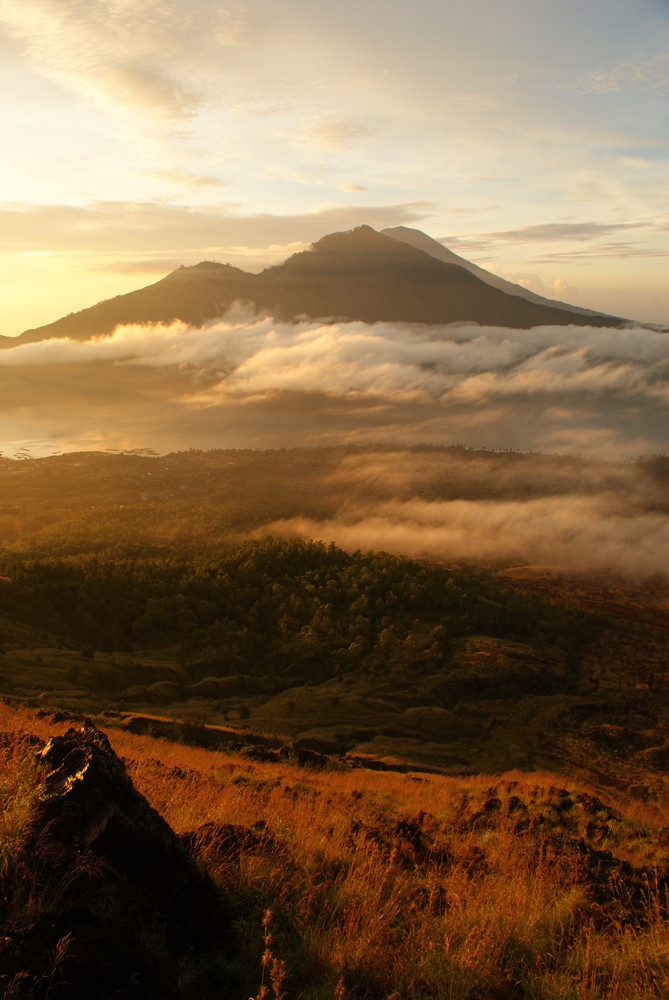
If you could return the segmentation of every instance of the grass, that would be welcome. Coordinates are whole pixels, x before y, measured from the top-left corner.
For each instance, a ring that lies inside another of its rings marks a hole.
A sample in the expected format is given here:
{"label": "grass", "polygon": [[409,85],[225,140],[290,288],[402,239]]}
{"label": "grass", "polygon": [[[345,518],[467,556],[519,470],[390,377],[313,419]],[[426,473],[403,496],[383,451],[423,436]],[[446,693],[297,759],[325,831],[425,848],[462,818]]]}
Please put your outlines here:
{"label": "grass", "polygon": [[[200,830],[194,839],[199,863],[210,873],[232,909],[238,953],[234,996],[309,1000],[522,997],[584,1000],[665,997],[669,988],[669,927],[666,877],[669,866],[666,807],[607,796],[580,783],[546,773],[519,773],[461,778],[337,769],[312,771],[286,763],[252,761],[242,753],[213,752],[114,730],[108,733],[136,785],[178,833]],[[1,706],[0,730],[17,734],[6,746],[3,760],[2,893],[6,896],[25,827],[39,790],[39,776],[20,730],[47,736],[68,726]],[[183,996],[216,997],[216,968],[201,960],[181,963],[180,979]],[[630,867],[614,863],[597,874],[594,851],[607,852]]]}

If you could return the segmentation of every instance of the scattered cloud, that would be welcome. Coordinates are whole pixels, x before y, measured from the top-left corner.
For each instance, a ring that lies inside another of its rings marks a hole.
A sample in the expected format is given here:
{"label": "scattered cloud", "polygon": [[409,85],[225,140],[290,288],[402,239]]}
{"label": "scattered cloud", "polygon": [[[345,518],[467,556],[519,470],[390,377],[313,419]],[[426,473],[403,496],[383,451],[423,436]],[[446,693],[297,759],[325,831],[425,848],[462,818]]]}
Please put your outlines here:
{"label": "scattered cloud", "polygon": [[363,192],[367,190],[366,186],[355,183],[343,183],[337,185],[337,190],[347,193],[356,193]]}
{"label": "scattered cloud", "polygon": [[[63,0],[57,4],[44,0],[1,0],[0,20],[6,29],[24,45],[29,62],[37,72],[78,95],[86,102],[94,101],[120,109],[127,109],[169,120],[191,117],[198,102],[197,91],[178,70],[178,61],[198,36],[206,37],[201,21],[203,7],[185,8],[152,0],[127,0],[120,4],[92,4],[79,0]],[[218,32],[218,26],[205,14],[209,31]]]}
{"label": "scattered cloud", "polygon": [[182,193],[189,193],[209,189],[220,189],[226,186],[225,182],[216,177],[182,171],[177,169],[161,169],[152,171],[147,175],[153,180],[177,190]]}
{"label": "scattered cloud", "polygon": [[635,60],[628,60],[604,70],[597,70],[586,72],[567,85],[581,94],[592,94],[599,95],[618,92],[626,90],[651,92],[660,95],[669,94],[669,50],[653,56],[643,56]]}
{"label": "scattered cloud", "polygon": [[457,95],[455,98],[458,102],[465,106],[468,112],[483,113],[497,111],[500,106],[499,97],[495,94],[491,92],[465,92]]}
{"label": "scattered cloud", "polygon": [[61,205],[0,205],[0,252],[75,251],[156,255],[157,248],[168,246],[173,254],[187,251],[197,259],[198,248],[219,248],[224,255],[226,247],[235,246],[257,247],[316,241],[327,233],[367,224],[379,229],[389,226],[415,223],[426,218],[433,210],[432,204],[424,199],[389,205],[327,206],[311,212],[283,216],[266,213],[243,215],[233,203],[220,203],[199,208],[154,202],[98,201],[85,206]]}
{"label": "scattered cloud", "polygon": [[636,222],[626,223],[605,223],[585,222],[575,223],[548,223],[523,227],[518,229],[488,233],[483,237],[498,242],[522,243],[567,241],[588,241],[622,231],[638,229],[640,224]]}
{"label": "scattered cloud", "polygon": [[[575,222],[571,223],[547,223],[465,236],[444,237],[440,241],[457,253],[464,256],[471,254],[480,256],[500,253],[503,248],[511,246],[527,247],[527,263],[541,264],[559,261],[579,261],[594,258],[655,258],[669,255],[669,250],[658,244],[654,246],[646,240],[660,231],[660,223],[646,219],[641,219],[630,222],[618,223]],[[557,247],[569,243],[574,245],[566,249],[547,249],[530,258],[531,248],[540,246]],[[634,240],[612,239],[617,233],[634,233],[640,239]],[[536,291],[541,289],[526,285]]]}
{"label": "scattered cloud", "polygon": [[522,501],[487,501],[457,500],[444,502],[398,501],[376,505],[373,511],[369,509],[350,512],[346,518],[321,522],[300,518],[270,523],[262,531],[273,535],[295,536],[335,543],[351,551],[372,549],[433,560],[530,563],[550,567],[557,571],[613,571],[636,577],[664,574],[669,563],[669,521],[664,513],[641,512],[622,509],[604,495],[592,498],[573,495]]}
{"label": "scattered cloud", "polygon": [[669,248],[657,247],[650,247],[646,244],[636,244],[625,242],[616,242],[614,243],[594,244],[589,247],[577,250],[555,251],[543,253],[534,258],[534,263],[576,262],[590,259],[594,257],[600,258],[629,259],[638,258],[650,260],[663,258],[669,256]]}
{"label": "scattered cloud", "polygon": [[374,134],[375,130],[362,122],[340,116],[335,113],[320,113],[312,116],[308,119],[293,132],[293,137],[297,145],[337,152],[348,152],[358,140],[367,138]]}

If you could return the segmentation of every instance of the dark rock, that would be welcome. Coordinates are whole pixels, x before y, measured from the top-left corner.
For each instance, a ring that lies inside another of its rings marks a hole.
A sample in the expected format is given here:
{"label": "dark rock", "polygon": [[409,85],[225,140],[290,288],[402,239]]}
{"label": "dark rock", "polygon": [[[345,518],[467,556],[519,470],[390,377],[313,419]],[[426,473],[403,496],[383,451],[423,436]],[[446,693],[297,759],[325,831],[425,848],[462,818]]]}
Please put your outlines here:
{"label": "dark rock", "polygon": [[270,749],[260,746],[251,745],[243,748],[242,753],[250,760],[263,763],[277,763],[280,759],[279,751]]}
{"label": "dark rock", "polygon": [[497,795],[495,788],[489,788],[486,799],[481,810],[474,815],[472,819],[472,824],[476,826],[484,826],[489,824],[501,813],[501,801]]}
{"label": "dark rock", "polygon": [[[48,770],[38,823],[49,830],[49,838],[61,848],[64,856],[73,858],[82,852],[89,851],[108,862],[116,873],[136,886],[166,914],[168,933],[187,946],[205,950],[217,942],[223,914],[218,912],[218,927],[212,927],[209,921],[216,907],[214,885],[201,874],[171,828],[134,787],[122,762],[112,749],[106,735],[90,724],[78,730],[70,729],[64,736],[52,738],[38,756]],[[208,918],[205,922],[199,914],[205,910]]]}
{"label": "dark rock", "polygon": [[[23,851],[28,864],[40,871],[44,886],[37,912],[34,905],[10,926],[0,960],[0,993],[18,973],[25,973],[14,997],[64,996],[92,1000],[107,998],[179,998],[177,967],[180,955],[230,949],[230,921],[211,880],[199,870],[183,843],[134,786],[104,733],[89,724],[51,739],[36,755],[46,771],[43,792]],[[63,952],[56,968],[53,956]]]}
{"label": "dark rock", "polygon": [[295,744],[291,747],[283,746],[279,752],[281,759],[286,759],[296,763],[302,767],[317,769],[323,769],[331,764],[331,758],[318,751],[302,745]]}

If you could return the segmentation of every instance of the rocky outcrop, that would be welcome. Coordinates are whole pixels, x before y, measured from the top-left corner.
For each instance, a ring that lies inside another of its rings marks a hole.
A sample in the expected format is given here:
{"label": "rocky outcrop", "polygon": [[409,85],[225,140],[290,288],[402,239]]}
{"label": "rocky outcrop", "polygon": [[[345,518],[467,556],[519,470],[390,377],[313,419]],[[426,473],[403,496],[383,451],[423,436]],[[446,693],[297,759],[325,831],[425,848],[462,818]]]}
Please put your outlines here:
{"label": "rocky outcrop", "polygon": [[36,905],[26,906],[22,919],[15,918],[6,936],[0,962],[0,990],[14,981],[12,996],[87,998],[181,998],[177,971],[180,958],[189,954],[229,949],[229,919],[211,880],[201,873],[183,843],[134,786],[104,733],[89,724],[53,738],[37,754],[45,773],[44,787],[24,849],[25,865],[42,883]]}

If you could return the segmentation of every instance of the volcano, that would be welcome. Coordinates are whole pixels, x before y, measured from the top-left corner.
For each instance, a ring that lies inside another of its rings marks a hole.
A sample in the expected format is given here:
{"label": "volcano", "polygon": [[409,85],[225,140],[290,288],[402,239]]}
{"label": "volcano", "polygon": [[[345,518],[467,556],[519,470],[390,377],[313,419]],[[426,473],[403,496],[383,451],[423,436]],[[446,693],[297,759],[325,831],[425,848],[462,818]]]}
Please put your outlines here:
{"label": "volcano", "polygon": [[522,329],[545,325],[624,326],[627,320],[547,300],[497,277],[455,255],[423,233],[401,227],[380,233],[366,225],[325,236],[308,250],[294,254],[284,262],[254,275],[227,264],[206,261],[173,271],[155,284],[102,302],[2,342],[3,348],[57,337],[81,340],[110,335],[118,325],[182,322],[199,326],[224,315],[234,304],[242,304],[257,313],[285,321],[308,318],[329,322],[349,321],[433,324],[467,323]]}

